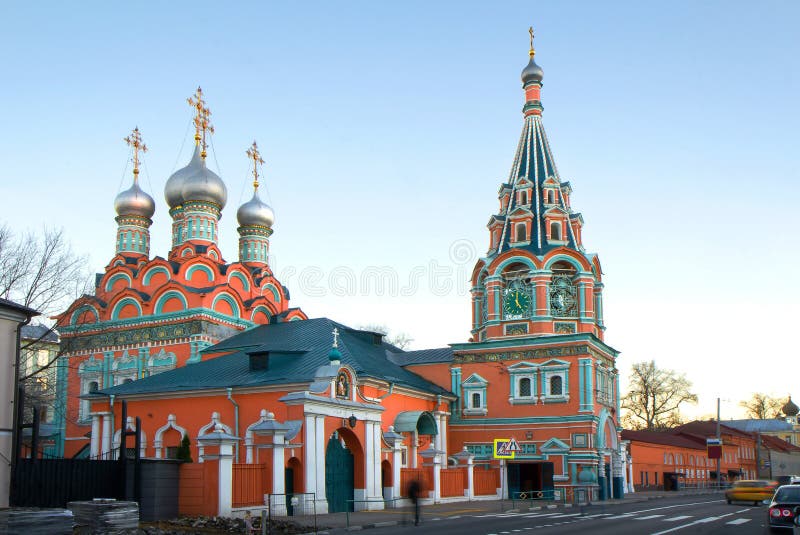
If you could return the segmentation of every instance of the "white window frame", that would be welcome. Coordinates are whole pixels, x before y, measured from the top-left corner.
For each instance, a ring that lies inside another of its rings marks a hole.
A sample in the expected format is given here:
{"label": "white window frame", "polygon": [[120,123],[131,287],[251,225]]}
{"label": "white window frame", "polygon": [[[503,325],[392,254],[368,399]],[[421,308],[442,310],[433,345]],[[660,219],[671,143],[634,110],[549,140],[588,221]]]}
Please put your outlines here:
{"label": "white window frame", "polygon": [[[564,361],[557,360],[545,363],[540,367],[542,378],[542,390],[541,401],[546,403],[563,402],[568,402],[570,398],[569,393],[569,363]],[[556,376],[561,377],[562,391],[561,395],[553,395],[550,390],[551,386],[551,378]]]}

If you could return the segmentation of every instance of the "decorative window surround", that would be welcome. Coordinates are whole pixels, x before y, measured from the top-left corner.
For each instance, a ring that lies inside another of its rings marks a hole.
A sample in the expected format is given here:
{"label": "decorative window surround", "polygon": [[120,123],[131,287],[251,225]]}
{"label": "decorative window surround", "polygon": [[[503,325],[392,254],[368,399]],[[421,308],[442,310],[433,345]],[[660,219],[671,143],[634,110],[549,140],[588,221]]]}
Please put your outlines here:
{"label": "decorative window surround", "polygon": [[[513,405],[526,404],[537,404],[537,398],[536,377],[538,365],[526,362],[521,362],[508,367],[510,379],[510,388],[509,403]],[[520,384],[524,378],[530,381],[530,388],[528,396],[520,394]]]}
{"label": "decorative window surround", "polygon": [[[114,435],[113,440],[114,459],[119,459],[119,451],[121,443],[121,430],[117,430]],[[140,435],[140,457],[146,457],[146,452],[147,438],[144,430],[141,430]],[[128,415],[126,426],[127,431],[131,431],[135,432],[136,430],[134,417]]]}
{"label": "decorative window surround", "polygon": [[[542,379],[541,382],[542,393],[540,397],[541,402],[545,403],[568,402],[570,398],[569,395],[569,377],[568,373],[569,367],[569,362],[554,359],[546,362],[540,366],[540,370]],[[553,394],[551,390],[554,385],[553,378],[560,378],[561,392],[557,394]]]}
{"label": "decorative window surround", "polygon": [[176,416],[173,414],[168,414],[168,423],[156,431],[154,440],[155,456],[158,459],[163,458],[163,434],[170,429],[173,429],[177,431],[181,434],[181,439],[187,435],[186,429],[177,425],[176,423]]}
{"label": "decorative window surround", "polygon": [[[462,388],[463,394],[462,399],[463,415],[487,415],[486,401],[486,397],[488,382],[478,374],[474,373],[462,383]],[[479,402],[478,406],[473,405],[475,400]]]}

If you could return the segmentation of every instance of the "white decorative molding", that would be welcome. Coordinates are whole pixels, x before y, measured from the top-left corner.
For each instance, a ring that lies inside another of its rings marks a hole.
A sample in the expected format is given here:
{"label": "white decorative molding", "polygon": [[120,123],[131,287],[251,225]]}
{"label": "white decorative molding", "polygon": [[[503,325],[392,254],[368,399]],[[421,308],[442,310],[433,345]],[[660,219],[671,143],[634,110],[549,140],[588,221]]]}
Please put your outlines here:
{"label": "white decorative molding", "polygon": [[[218,412],[214,411],[211,416],[211,422],[200,428],[198,433],[198,437],[215,430],[217,425],[225,432],[232,435],[232,428],[220,422],[220,415]],[[204,451],[205,449],[202,442],[198,441],[198,462],[200,463],[204,462]]]}
{"label": "white decorative molding", "polygon": [[186,429],[177,425],[176,423],[176,416],[173,414],[169,414],[167,424],[160,428],[156,431],[154,439],[155,457],[158,458],[163,458],[162,450],[163,434],[170,429],[174,429],[180,433],[182,438],[187,435]]}

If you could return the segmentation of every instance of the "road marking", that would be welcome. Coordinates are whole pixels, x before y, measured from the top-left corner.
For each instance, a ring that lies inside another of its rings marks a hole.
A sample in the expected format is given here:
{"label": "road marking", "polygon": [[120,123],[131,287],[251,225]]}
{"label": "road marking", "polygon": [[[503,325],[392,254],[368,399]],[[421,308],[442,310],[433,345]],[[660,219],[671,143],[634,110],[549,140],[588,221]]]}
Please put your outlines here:
{"label": "road marking", "polygon": [[651,519],[663,517],[665,515],[659,514],[653,514],[655,515],[651,515],[642,517],[636,517],[635,520],[649,520]]}
{"label": "road marking", "polygon": [[713,522],[732,515],[735,513],[729,513],[716,517],[709,517],[697,520],[693,522],[675,527],[670,529],[654,533],[651,535],[661,535],[697,525],[698,524]]}
{"label": "road marking", "polygon": [[666,518],[662,521],[669,522],[675,522],[687,519],[692,518],[692,515],[682,515],[678,516],[669,518]]}
{"label": "road marking", "polygon": [[741,518],[734,520],[726,523],[726,524],[731,525],[738,525],[746,523],[750,521],[752,519],[746,518]]}
{"label": "road marking", "polygon": [[638,513],[635,512],[630,512],[632,513],[627,513],[618,515],[608,516],[602,519],[609,520],[618,519],[629,518],[634,515]]}

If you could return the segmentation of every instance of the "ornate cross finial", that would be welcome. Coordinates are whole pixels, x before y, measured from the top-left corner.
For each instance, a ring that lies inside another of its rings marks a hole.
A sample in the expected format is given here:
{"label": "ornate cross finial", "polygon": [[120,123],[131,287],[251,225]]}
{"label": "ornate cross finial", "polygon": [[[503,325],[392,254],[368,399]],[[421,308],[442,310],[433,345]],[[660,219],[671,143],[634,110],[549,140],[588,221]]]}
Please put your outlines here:
{"label": "ornate cross finial", "polygon": [[148,149],[142,140],[140,132],[137,125],[134,129],[131,134],[124,139],[128,146],[133,148],[134,180],[137,180],[139,172],[139,152],[145,153]]}
{"label": "ornate cross finial", "polygon": [[334,340],[333,341],[333,346],[331,347],[338,348],[338,343],[339,333],[338,328],[334,328],[332,332]]}
{"label": "ornate cross finial", "polygon": [[534,32],[532,26],[529,27],[530,43],[530,47],[529,54],[530,58],[534,58],[535,52],[533,44],[534,36]]}
{"label": "ornate cross finial", "polygon": [[253,144],[246,152],[249,159],[253,160],[253,168],[252,172],[254,179],[253,186],[256,191],[259,185],[258,178],[259,177],[258,170],[258,164],[264,164],[264,160],[262,159],[255,140],[254,140]]}
{"label": "ornate cross finial", "polygon": [[195,109],[195,117],[193,120],[196,130],[195,138],[196,144],[202,144],[201,157],[205,159],[207,146],[206,139],[206,133],[214,133],[214,128],[210,121],[210,117],[211,113],[204,100],[201,87],[198,87],[196,93],[191,97],[187,99],[188,104]]}

